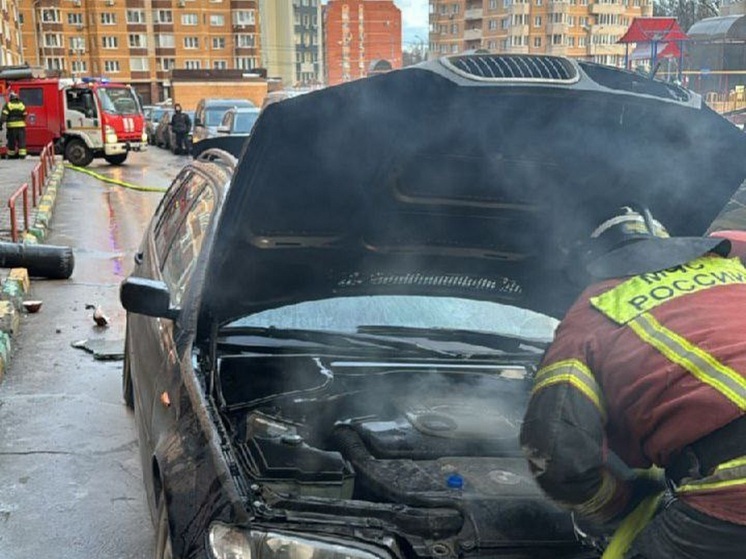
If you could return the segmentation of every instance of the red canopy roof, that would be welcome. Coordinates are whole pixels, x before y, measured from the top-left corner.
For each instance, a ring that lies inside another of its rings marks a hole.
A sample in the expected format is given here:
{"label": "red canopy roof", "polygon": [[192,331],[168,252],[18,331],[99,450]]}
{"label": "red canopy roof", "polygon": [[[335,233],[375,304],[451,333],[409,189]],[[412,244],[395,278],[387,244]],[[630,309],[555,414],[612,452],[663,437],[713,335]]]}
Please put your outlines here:
{"label": "red canopy roof", "polygon": [[649,18],[634,18],[627,32],[619,39],[618,43],[629,43],[664,42],[684,40],[689,39],[679,26],[675,18],[669,17],[651,17]]}

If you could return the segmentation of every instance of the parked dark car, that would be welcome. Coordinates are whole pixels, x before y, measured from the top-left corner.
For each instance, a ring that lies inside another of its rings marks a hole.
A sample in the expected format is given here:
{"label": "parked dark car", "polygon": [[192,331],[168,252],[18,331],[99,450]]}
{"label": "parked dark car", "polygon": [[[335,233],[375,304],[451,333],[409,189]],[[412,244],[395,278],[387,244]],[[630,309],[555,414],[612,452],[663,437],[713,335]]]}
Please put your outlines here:
{"label": "parked dark car", "polygon": [[197,144],[203,140],[217,136],[217,128],[220,124],[226,111],[232,108],[247,107],[255,107],[254,103],[247,99],[209,98],[204,98],[199,101],[195,111],[194,126],[193,143]]}
{"label": "parked dark car", "polygon": [[173,113],[173,109],[169,108],[169,109],[164,110],[156,126],[154,143],[159,147],[169,149],[170,145],[170,124]]}
{"label": "parked dark car", "polygon": [[163,114],[170,109],[170,107],[164,106],[152,106],[145,112],[146,122],[146,131],[149,144],[153,145],[155,144],[156,128]]}
{"label": "parked dark car", "polygon": [[600,557],[599,547],[576,528],[570,515],[547,500],[529,473],[517,437],[534,372],[556,324],[580,290],[570,249],[606,216],[631,200],[649,207],[675,235],[702,235],[746,177],[746,136],[703,104],[701,97],[679,87],[615,69],[558,57],[472,54],[447,58],[312,93],[271,105],[261,115],[239,161],[223,151],[208,149],[182,170],[163,199],[147,231],[132,274],[121,285],[121,300],[128,314],[123,375],[124,399],[135,411],[145,486],[157,533],[156,558],[385,559],[453,558],[572,559]]}
{"label": "parked dark car", "polygon": [[244,107],[242,108],[232,108],[226,111],[220,124],[217,129],[217,135],[244,136],[249,136],[260,114],[260,109],[253,107]]}

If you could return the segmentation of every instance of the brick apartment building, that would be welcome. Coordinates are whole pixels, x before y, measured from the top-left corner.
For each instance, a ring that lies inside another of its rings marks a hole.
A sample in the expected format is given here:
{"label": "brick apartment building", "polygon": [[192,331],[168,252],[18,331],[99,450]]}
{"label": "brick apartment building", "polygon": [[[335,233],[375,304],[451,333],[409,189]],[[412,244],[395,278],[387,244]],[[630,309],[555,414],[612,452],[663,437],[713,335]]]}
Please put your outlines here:
{"label": "brick apartment building", "polygon": [[91,75],[131,83],[147,104],[171,97],[169,71],[173,69],[214,70],[253,70],[260,65],[261,44],[257,0],[21,0],[18,4],[25,62],[31,65],[60,71],[67,76]]}
{"label": "brick apartment building", "polygon": [[18,11],[18,4],[16,0],[0,0],[0,66],[9,66],[21,64],[23,59],[23,47],[21,39]]}
{"label": "brick apartment building", "polygon": [[324,11],[324,38],[327,85],[334,85],[367,76],[376,62],[383,62],[385,66],[395,69],[402,67],[402,39],[401,12],[392,0],[329,0]]}
{"label": "brick apartment building", "polygon": [[269,77],[280,77],[285,87],[318,85],[323,82],[322,19],[322,9],[321,0],[259,0],[259,6],[262,50],[262,67],[266,68]]}
{"label": "brick apartment building", "polygon": [[574,57],[620,67],[624,65],[625,46],[616,44],[618,39],[625,33],[634,17],[651,17],[653,9],[652,0],[429,0],[429,50],[431,58],[468,50],[485,49],[497,53],[549,54]]}

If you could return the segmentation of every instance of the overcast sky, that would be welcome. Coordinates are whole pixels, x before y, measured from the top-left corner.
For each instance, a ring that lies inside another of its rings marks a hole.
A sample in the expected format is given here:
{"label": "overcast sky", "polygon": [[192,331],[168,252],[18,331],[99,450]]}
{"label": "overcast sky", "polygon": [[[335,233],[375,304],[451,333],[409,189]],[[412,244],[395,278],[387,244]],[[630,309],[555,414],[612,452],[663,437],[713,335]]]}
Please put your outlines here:
{"label": "overcast sky", "polygon": [[395,4],[401,9],[402,13],[403,37],[404,47],[406,48],[419,41],[420,38],[426,45],[428,40],[428,0],[394,0]]}

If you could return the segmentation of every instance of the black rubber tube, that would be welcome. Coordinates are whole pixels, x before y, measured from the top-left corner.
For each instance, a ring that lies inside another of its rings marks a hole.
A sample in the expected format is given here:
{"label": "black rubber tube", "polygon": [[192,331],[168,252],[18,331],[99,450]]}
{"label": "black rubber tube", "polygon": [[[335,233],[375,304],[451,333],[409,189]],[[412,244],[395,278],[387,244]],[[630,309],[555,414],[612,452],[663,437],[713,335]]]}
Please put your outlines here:
{"label": "black rubber tube", "polygon": [[22,244],[5,242],[0,242],[0,267],[7,268],[21,267],[27,269],[30,277],[42,277],[52,279],[67,279],[72,275],[74,267],[74,257],[72,248],[63,246]]}

